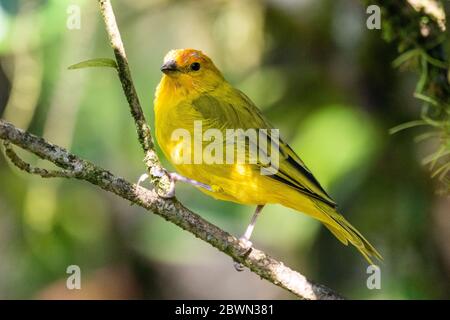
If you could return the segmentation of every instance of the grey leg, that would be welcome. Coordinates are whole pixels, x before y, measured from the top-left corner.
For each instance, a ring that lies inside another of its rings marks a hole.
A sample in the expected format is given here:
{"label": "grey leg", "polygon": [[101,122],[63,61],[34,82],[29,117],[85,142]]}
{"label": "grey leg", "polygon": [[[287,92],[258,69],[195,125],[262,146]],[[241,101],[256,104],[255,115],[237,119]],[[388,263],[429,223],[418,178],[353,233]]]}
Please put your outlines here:
{"label": "grey leg", "polygon": [[[244,234],[239,240],[243,243],[245,247],[249,249],[252,247],[252,243],[250,240],[253,231],[258,217],[262,210],[264,206],[265,205],[258,205],[256,208],[249,225],[248,225],[246,230]],[[235,261],[234,266],[237,271],[243,271],[245,267],[241,264],[236,262]]]}

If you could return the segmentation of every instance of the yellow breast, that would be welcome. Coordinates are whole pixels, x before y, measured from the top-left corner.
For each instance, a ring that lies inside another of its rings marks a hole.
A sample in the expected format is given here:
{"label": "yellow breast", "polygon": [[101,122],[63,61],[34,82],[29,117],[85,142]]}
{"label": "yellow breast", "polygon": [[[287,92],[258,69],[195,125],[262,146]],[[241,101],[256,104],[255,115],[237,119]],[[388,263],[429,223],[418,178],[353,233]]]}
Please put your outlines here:
{"label": "yellow breast", "polygon": [[218,199],[250,204],[261,203],[264,193],[260,192],[260,183],[257,178],[253,177],[253,173],[251,167],[247,165],[238,164],[216,164],[194,163],[194,158],[193,141],[191,143],[191,149],[190,162],[182,161],[187,148],[183,140],[177,138],[175,132],[179,132],[180,129],[190,133],[192,140],[194,137],[194,121],[198,120],[202,120],[200,115],[195,113],[190,102],[198,96],[194,93],[190,93],[177,86],[169,79],[164,76],[157,88],[154,101],[156,137],[160,147],[166,157],[180,174],[187,177],[215,187],[219,187],[224,191],[211,193],[203,189],[199,189],[213,197]]}

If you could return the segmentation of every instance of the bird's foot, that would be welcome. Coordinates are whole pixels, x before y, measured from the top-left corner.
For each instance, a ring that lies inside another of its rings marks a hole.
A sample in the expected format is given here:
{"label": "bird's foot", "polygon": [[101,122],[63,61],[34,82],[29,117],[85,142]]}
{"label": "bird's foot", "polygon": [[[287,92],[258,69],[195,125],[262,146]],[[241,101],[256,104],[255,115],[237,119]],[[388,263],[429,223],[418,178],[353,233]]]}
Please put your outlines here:
{"label": "bird's foot", "polygon": [[[161,178],[165,176],[166,174],[169,178],[169,184],[168,191],[163,193],[159,191],[160,187],[159,189],[158,187],[158,195],[165,198],[170,198],[174,197],[175,193],[175,182],[172,178],[170,173],[168,172],[163,168],[159,168],[155,167],[156,168],[151,168],[151,175],[154,177]],[[137,182],[137,186],[141,188],[141,184],[147,180],[150,177],[148,173],[143,173],[139,178]]]}
{"label": "bird's foot", "polygon": [[[151,168],[151,174],[152,176],[161,178],[162,177],[166,174],[169,175],[169,173],[163,168],[153,167],[155,168]],[[137,182],[137,186],[142,186],[140,185],[144,182],[150,177],[148,173],[144,173],[139,177]]]}
{"label": "bird's foot", "polygon": [[245,267],[242,263],[236,262],[235,261],[233,265],[236,271],[240,272],[244,271]]}
{"label": "bird's foot", "polygon": [[159,195],[163,198],[169,199],[175,197],[175,186],[176,180],[174,180],[171,176],[169,172],[169,176],[170,182],[169,187],[166,193],[165,194],[161,194]]}
{"label": "bird's foot", "polygon": [[169,184],[167,190],[166,189],[164,193],[157,192],[162,198],[166,198],[167,199],[175,197],[175,185],[177,180],[173,173],[170,172],[163,168],[156,168],[152,173],[157,177],[162,177],[165,175],[167,175],[169,179]]}
{"label": "bird's foot", "polygon": [[[183,176],[175,172],[169,172],[163,168],[152,168],[151,174],[156,177],[162,177],[166,174],[169,178],[169,183],[168,190],[164,194],[158,193],[161,197],[166,198],[173,198],[175,195],[175,184],[179,181],[187,183],[197,187],[199,187],[212,192],[221,192],[223,191],[222,187],[215,185],[208,185],[203,183]],[[145,174],[141,175],[137,183],[138,186],[150,177],[146,172]]]}
{"label": "bird's foot", "polygon": [[142,183],[146,181],[149,177],[150,176],[146,173],[145,173],[141,175],[138,180],[136,184],[137,184],[138,187],[140,187]]}
{"label": "bird's foot", "polygon": [[239,238],[240,243],[248,250],[251,249],[253,244],[252,243],[247,237],[244,236]]}
{"label": "bird's foot", "polygon": [[[249,253],[251,249],[253,244],[252,243],[249,239],[243,236],[239,238],[240,244],[242,244],[245,249],[247,249],[247,254]],[[243,264],[238,262],[234,262],[234,267],[236,271],[241,272],[243,271],[245,267],[244,266]]]}

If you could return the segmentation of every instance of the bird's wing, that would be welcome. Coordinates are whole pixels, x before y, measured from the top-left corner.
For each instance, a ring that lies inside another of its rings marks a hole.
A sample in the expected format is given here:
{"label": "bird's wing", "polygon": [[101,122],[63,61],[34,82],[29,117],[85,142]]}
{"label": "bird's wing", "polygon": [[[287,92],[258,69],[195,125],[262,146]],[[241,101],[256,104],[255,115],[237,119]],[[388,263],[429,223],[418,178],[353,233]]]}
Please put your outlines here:
{"label": "bird's wing", "polygon": [[[275,144],[275,150],[279,150],[279,167],[275,174],[266,176],[284,183],[289,186],[310,197],[317,199],[335,209],[336,204],[321,186],[304,163],[292,149],[288,144],[279,139],[277,141],[272,138],[270,129],[274,129],[264,118],[261,112],[245,94],[236,89],[231,89],[226,94],[219,97],[213,94],[205,94],[197,98],[192,101],[192,106],[195,111],[205,123],[202,127],[216,128],[223,131],[226,129],[266,129],[268,141],[266,145]],[[263,152],[270,151],[269,149],[261,150],[261,143],[257,144],[258,152]],[[266,165],[259,162],[255,166],[260,169]],[[245,140],[248,145],[253,141]]]}

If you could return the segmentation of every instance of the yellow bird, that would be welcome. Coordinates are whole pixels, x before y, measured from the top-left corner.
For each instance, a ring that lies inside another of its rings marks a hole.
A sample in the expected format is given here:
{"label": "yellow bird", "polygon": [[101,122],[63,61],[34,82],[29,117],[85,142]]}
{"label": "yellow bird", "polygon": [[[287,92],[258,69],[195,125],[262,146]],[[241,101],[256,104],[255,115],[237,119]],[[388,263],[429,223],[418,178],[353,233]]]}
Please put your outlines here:
{"label": "yellow bird", "polygon": [[[163,76],[156,90],[154,103],[156,135],[157,140],[163,152],[179,173],[171,173],[172,181],[181,180],[191,183],[207,194],[217,199],[258,206],[242,239],[248,245],[258,215],[265,204],[280,204],[306,214],[320,221],[345,245],[349,243],[355,246],[371,265],[373,257],[382,259],[377,251],[337,210],[337,205],[321,186],[304,163],[290,147],[277,136],[277,132],[264,118],[260,111],[246,95],[228,83],[209,57],[195,49],[179,49],[170,51],[165,57],[161,69]],[[257,140],[252,134],[251,130],[258,130]],[[228,139],[233,131],[234,133],[241,131],[232,139]]]}

